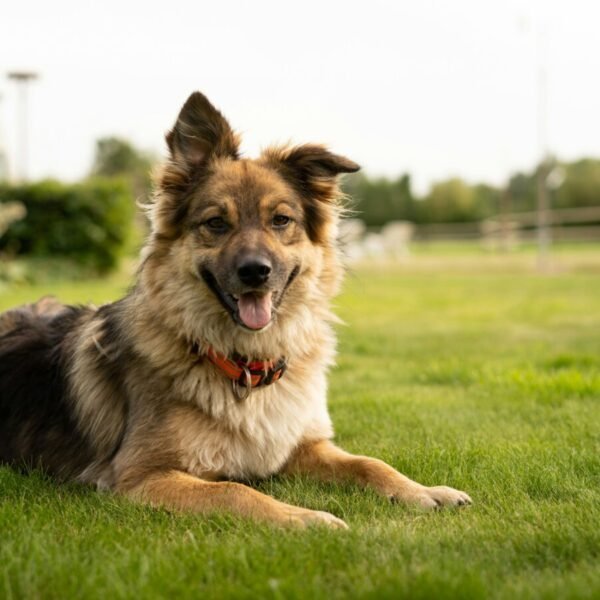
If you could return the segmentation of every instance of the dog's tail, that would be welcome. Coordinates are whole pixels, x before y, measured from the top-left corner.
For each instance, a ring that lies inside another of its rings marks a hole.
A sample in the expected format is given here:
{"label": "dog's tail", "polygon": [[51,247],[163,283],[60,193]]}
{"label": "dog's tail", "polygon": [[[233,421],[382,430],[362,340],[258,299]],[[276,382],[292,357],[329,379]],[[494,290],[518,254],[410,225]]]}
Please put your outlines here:
{"label": "dog's tail", "polygon": [[0,336],[5,335],[31,321],[42,318],[51,318],[63,311],[66,307],[53,296],[46,296],[34,303],[23,305],[0,313]]}

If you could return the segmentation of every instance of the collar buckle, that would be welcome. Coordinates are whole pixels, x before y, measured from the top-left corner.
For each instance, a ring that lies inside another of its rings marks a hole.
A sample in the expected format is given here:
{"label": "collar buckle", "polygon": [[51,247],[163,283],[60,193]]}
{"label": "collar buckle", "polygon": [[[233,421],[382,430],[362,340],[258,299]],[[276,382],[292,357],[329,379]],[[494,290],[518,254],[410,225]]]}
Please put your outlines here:
{"label": "collar buckle", "polygon": [[246,400],[250,395],[253,389],[252,382],[252,377],[250,371],[246,365],[239,365],[243,372],[238,379],[231,379],[233,393],[238,401]]}

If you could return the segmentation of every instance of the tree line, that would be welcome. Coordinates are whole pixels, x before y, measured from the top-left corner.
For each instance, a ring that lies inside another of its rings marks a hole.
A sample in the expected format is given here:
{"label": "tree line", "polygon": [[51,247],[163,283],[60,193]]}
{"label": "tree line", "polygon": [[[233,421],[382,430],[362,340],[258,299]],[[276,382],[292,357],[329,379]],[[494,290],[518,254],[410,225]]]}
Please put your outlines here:
{"label": "tree line", "polygon": [[410,174],[404,174],[395,179],[382,177],[374,178],[361,173],[347,177],[343,184],[344,191],[349,197],[351,210],[370,227],[379,227],[392,220],[405,220],[418,224],[475,222],[502,214],[535,211],[537,200],[538,178],[543,175],[547,176],[551,203],[554,208],[568,208],[600,206],[600,159],[584,158],[573,162],[550,161],[528,172],[519,172],[513,175],[504,187],[498,187],[484,183],[471,184],[458,177],[449,178],[432,184],[428,192],[421,197],[413,192]]}

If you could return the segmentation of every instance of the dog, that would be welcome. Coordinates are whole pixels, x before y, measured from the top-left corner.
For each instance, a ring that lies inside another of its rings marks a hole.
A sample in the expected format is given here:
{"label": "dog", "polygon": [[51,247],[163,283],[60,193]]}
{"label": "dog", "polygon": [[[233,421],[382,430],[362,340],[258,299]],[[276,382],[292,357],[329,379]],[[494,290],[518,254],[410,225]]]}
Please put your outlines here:
{"label": "dog", "polygon": [[275,475],[307,475],[322,481],[352,482],[373,489],[390,500],[430,508],[471,504],[468,494],[445,486],[428,487],[415,482],[380,460],[349,454],[332,443],[333,430],[327,407],[327,371],[334,361],[335,339],[330,300],[338,292],[343,270],[336,238],[342,204],[338,176],[359,170],[357,163],[315,144],[270,147],[254,160],[239,156],[239,139],[221,113],[198,91],[184,103],[173,129],[167,134],[168,158],[154,176],[155,193],[148,209],[151,225],[134,286],[123,299],[98,307],[65,306],[50,297],[0,315],[0,461],[19,467],[40,467],[59,480],[74,480],[172,510],[208,514],[219,511],[280,525],[347,527],[343,521],[330,513],[286,504],[254,489],[247,482]]}

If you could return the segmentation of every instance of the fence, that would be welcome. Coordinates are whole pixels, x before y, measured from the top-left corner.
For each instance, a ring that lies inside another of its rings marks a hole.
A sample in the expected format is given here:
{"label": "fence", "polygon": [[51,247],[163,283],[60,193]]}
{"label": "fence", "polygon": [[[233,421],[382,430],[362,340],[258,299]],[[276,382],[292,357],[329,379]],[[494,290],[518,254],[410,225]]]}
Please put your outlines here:
{"label": "fence", "polygon": [[[372,257],[386,255],[400,257],[408,255],[409,244],[425,244],[439,242],[480,242],[484,248],[493,251],[508,251],[520,245],[534,242],[537,237],[537,220],[538,216],[536,212],[524,212],[499,215],[494,218],[479,222],[459,223],[439,223],[420,225],[399,221],[389,223],[378,231],[369,231],[358,218],[344,221],[340,237],[350,258]],[[551,237],[554,242],[600,242],[600,206],[552,210],[547,217]]]}
{"label": "fence", "polygon": [[[504,242],[508,247],[521,242],[530,242],[536,238],[538,213],[537,212],[506,213],[481,222],[459,223],[447,223],[420,225],[415,228],[414,241],[422,241],[481,240],[485,243]],[[555,209],[549,212],[549,225],[553,239],[557,241],[581,242],[588,241],[600,241],[600,206],[563,209]]]}

